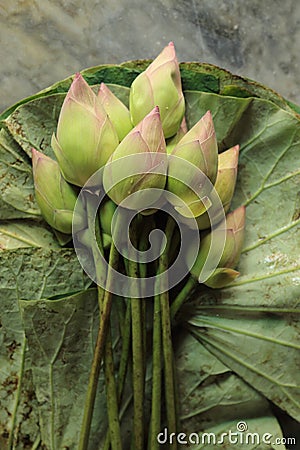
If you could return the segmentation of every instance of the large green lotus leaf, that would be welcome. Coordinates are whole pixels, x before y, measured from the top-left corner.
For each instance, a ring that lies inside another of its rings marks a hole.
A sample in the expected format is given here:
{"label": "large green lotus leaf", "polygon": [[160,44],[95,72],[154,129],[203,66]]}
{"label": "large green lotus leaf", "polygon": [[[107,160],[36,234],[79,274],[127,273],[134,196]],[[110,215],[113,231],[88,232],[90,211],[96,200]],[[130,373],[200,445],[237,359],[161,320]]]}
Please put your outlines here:
{"label": "large green lotus leaf", "polygon": [[[41,440],[44,449],[51,450],[67,448],[77,448],[82,420],[87,388],[99,323],[99,314],[97,294],[97,289],[89,289],[76,294],[57,299],[44,299],[19,301],[27,340],[36,396],[37,397],[40,423]],[[103,371],[101,371],[99,380],[91,430],[89,446],[90,450],[103,448],[107,430],[107,413]],[[119,351],[118,344],[120,340],[118,303],[114,303],[111,316],[111,326],[112,342],[114,349],[114,362],[117,367],[119,360]],[[130,437],[131,419],[131,410],[127,407],[123,409],[122,420],[122,431],[124,448],[129,448],[128,437]],[[125,391],[131,401],[132,393],[130,384],[130,391]]]}
{"label": "large green lotus leaf", "polygon": [[1,325],[0,334],[0,421],[0,448],[4,450],[13,448],[17,450],[22,450],[25,448],[30,448],[40,440],[40,435],[37,403],[30,364],[28,359],[27,344],[24,334],[15,291],[12,286],[4,287],[1,276],[0,296],[1,300],[0,305],[0,321]]}
{"label": "large green lotus leaf", "polygon": [[21,220],[17,218],[16,220],[4,221],[0,221],[0,250],[10,250],[27,247],[36,247],[57,248],[59,247],[58,242],[53,232],[43,221],[39,221],[26,219]]}
{"label": "large green lotus leaf", "polygon": [[33,183],[31,162],[27,156],[22,150],[15,140],[3,129],[0,132],[0,178],[1,182],[0,187],[0,219],[7,219],[22,218],[40,216],[40,211],[35,201]]}
{"label": "large green lotus leaf", "polygon": [[253,80],[232,74],[228,71],[217,66],[205,63],[198,63],[189,62],[180,64],[182,80],[184,90],[191,90],[214,93],[224,96],[236,97],[240,98],[255,97],[266,99],[274,103],[280,107],[289,111],[293,111],[293,105],[289,104],[283,97],[271,89]]}
{"label": "large green lotus leaf", "polygon": [[211,309],[207,308],[196,309],[195,315],[189,321],[196,336],[204,345],[222,361],[251,385],[298,420],[300,420],[300,393],[299,370],[299,315],[288,313],[269,311],[268,307],[264,307],[264,312],[244,309],[244,307],[236,308],[212,306]]}
{"label": "large green lotus leaf", "polygon": [[[54,450],[62,448],[76,448],[78,441],[89,374],[92,360],[99,315],[97,300],[97,290],[91,289],[75,295],[56,300],[21,301],[20,304],[26,336],[27,337],[34,383],[39,412],[41,439],[45,447],[50,450]],[[105,435],[107,424],[107,415],[105,404],[103,375],[101,374],[95,411],[94,418],[96,422],[91,437],[91,448],[96,448],[96,442],[100,442],[100,437]]]}
{"label": "large green lotus leaf", "polygon": [[53,250],[42,248],[20,248],[16,250],[8,250],[0,252],[0,316],[1,320],[0,335],[0,382],[1,386],[0,395],[0,448],[6,449],[8,445],[14,443],[16,449],[21,450],[33,446],[34,442],[39,442],[39,426],[37,412],[37,403],[28,356],[27,347],[19,306],[19,300],[36,299],[75,292],[83,289],[89,285],[89,280],[85,277],[73,251],[68,249]]}
{"label": "large green lotus leaf", "polygon": [[5,121],[5,127],[31,159],[31,153],[32,147],[55,159],[54,153],[50,144],[52,135],[56,130],[59,113],[65,96],[64,94],[57,94],[42,98],[38,98],[22,105],[15,110]]}
{"label": "large green lotus leaf", "polygon": [[188,107],[187,114],[190,125],[209,108],[212,112],[219,140],[224,149],[238,143],[242,146],[239,162],[239,172],[233,206],[246,205],[246,232],[244,249],[239,265],[241,276],[228,288],[218,291],[206,290],[197,298],[202,312],[196,312],[190,322],[199,340],[224,363],[272,401],[300,421],[299,320],[300,270],[299,249],[299,186],[300,123],[298,118],[266,100],[227,98],[212,94],[190,92],[186,95]]}
{"label": "large green lotus leaf", "polygon": [[[186,435],[186,440],[195,444],[190,447],[196,449],[214,450],[218,445],[223,449],[232,450],[233,443],[229,441],[228,435],[224,437],[224,442],[221,446],[222,433],[237,432],[239,423],[243,422],[248,428],[245,432],[238,434],[244,436],[244,441],[239,441],[238,449],[286,449],[283,444],[271,446],[267,443],[262,443],[262,438],[265,433],[272,433],[271,444],[282,437],[280,426],[270,410],[267,400],[249,385],[236,375],[186,330],[176,336],[177,343],[175,351],[179,396],[180,400],[181,423],[180,428]],[[260,436],[250,437],[247,444],[245,433],[256,433]]]}

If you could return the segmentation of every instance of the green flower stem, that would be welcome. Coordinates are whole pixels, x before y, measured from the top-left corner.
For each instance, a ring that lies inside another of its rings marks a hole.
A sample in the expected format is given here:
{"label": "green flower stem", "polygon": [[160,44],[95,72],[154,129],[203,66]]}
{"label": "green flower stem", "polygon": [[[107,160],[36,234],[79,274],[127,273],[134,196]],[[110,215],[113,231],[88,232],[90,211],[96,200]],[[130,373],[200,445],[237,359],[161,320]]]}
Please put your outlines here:
{"label": "green flower stem", "polygon": [[147,328],[146,324],[147,318],[147,312],[146,314],[147,308],[147,299],[140,299],[141,305],[141,315],[142,333],[143,353],[143,358],[144,376],[146,376],[147,356]]}
{"label": "green flower stem", "polygon": [[[126,308],[125,320],[122,329],[122,346],[117,382],[117,398],[118,406],[120,406],[124,388],[129,359],[131,338],[131,306],[129,301]],[[110,442],[111,442],[109,429],[106,434],[105,442],[103,448],[101,446],[101,450],[110,450]],[[122,301],[119,298],[118,301]]]}
{"label": "green flower stem", "polygon": [[[103,360],[104,364],[104,369],[106,393],[106,401],[108,416],[108,428],[107,438],[105,442],[107,448],[109,449],[111,444],[112,450],[122,450],[120,425],[119,418],[119,405],[116,386],[112,342],[110,323],[108,327]],[[96,238],[100,252],[104,255],[103,241],[100,226],[100,217],[99,214],[95,229]],[[103,301],[105,293],[103,289],[98,285],[98,300],[100,313],[102,314],[103,310]],[[97,264],[97,276],[101,276],[100,268]]]}
{"label": "green flower stem", "polygon": [[[113,241],[112,241],[109,258],[109,266],[107,276],[106,286],[103,298],[103,302],[101,299],[102,309],[100,312],[100,317],[98,333],[94,353],[88,386],[81,429],[78,450],[87,450],[92,419],[98,382],[101,366],[101,364],[105,348],[105,344],[110,321],[110,315],[112,303],[112,296],[111,289],[113,282],[113,277],[111,269],[117,269],[119,260],[119,254],[115,246]],[[102,296],[102,290],[97,292]]]}
{"label": "green flower stem", "polygon": [[[155,223],[152,215],[148,216],[143,216],[143,222],[144,222],[142,231],[141,236],[139,242],[139,250],[143,252],[147,250],[149,245],[149,235],[151,231],[155,228]],[[144,298],[143,299],[146,286],[147,280],[141,285],[141,297],[140,302],[141,300],[142,316],[142,324],[145,324],[146,324],[146,317],[147,305],[149,302],[149,300]],[[143,343],[144,349],[143,347],[144,361],[144,367],[146,367],[147,361],[147,327],[144,325],[143,328]],[[147,279],[147,273],[148,267],[147,263],[139,263],[139,274],[140,278]]]}
{"label": "green flower stem", "polygon": [[104,365],[105,382],[106,390],[106,400],[108,417],[109,431],[110,441],[112,450],[122,450],[122,443],[120,426],[119,417],[119,404],[116,384],[114,372],[114,366],[112,346],[112,342],[111,331],[110,327],[108,327],[106,343],[105,342]]}
{"label": "green flower stem", "polygon": [[[162,320],[162,337],[163,347],[164,367],[165,395],[167,416],[168,432],[171,433],[176,433],[177,425],[177,421],[175,392],[174,371],[173,352],[172,348],[171,327],[169,304],[169,298],[168,291],[160,295],[161,316]],[[171,447],[175,449],[177,448],[176,443]]]}
{"label": "green flower stem", "polygon": [[144,377],[145,379],[144,368],[143,343],[143,331],[141,319],[142,319],[141,301],[137,298],[132,298],[131,303],[132,329],[132,344],[133,366],[133,384],[134,406],[134,434],[135,450],[144,450]]}
{"label": "green flower stem", "polygon": [[122,398],[125,382],[128,365],[129,357],[130,353],[131,335],[131,306],[130,301],[128,301],[126,311],[124,325],[124,329],[122,337],[122,348],[119,368],[117,390],[118,400],[120,404]]}
{"label": "green flower stem", "polygon": [[[171,330],[170,310],[169,303],[169,292],[167,288],[167,272],[163,280],[165,291],[160,294],[161,321],[164,368],[165,394],[168,433],[176,433],[177,427],[177,407],[174,374],[174,367],[172,343]],[[159,265],[158,272],[162,274],[167,271],[169,263],[169,255],[172,242],[172,238],[175,227],[175,221],[169,216],[166,226],[165,234],[167,239],[166,247],[159,260]],[[178,444],[174,443],[171,449],[176,449]]]}
{"label": "green flower stem", "polygon": [[[113,356],[111,329],[110,324],[108,327],[103,360],[104,364],[104,369],[106,393],[106,401],[108,417],[108,423],[109,429],[107,434],[107,438],[105,444],[109,450],[110,444],[112,450],[122,450],[122,445],[119,415],[119,402],[116,384]],[[100,218],[98,214],[98,219],[95,232],[97,241],[101,254],[104,255],[103,241],[100,226]],[[103,309],[103,303],[105,292],[99,285],[98,287],[98,294],[99,310],[102,315]]]}
{"label": "green flower stem", "polygon": [[[122,450],[122,443],[119,416],[119,405],[115,375],[113,356],[111,329],[109,324],[107,331],[103,360],[106,392],[106,402],[108,418],[108,432],[105,441],[105,448],[115,450]],[[98,293],[99,309],[102,314],[103,306],[103,302],[105,291],[98,285]]]}
{"label": "green flower stem", "polygon": [[[132,298],[131,301],[132,336],[132,348],[133,370],[133,398],[134,416],[133,420],[134,426],[134,438],[135,450],[144,450],[144,399],[145,379],[144,358],[143,335],[142,312],[141,298]],[[128,273],[131,278],[139,278],[139,264],[129,257],[128,264]],[[133,223],[133,227],[131,237],[132,243],[137,249],[137,231]]]}
{"label": "green flower stem", "polygon": [[157,440],[157,436],[161,429],[161,396],[162,392],[161,383],[162,359],[161,327],[161,316],[160,297],[156,295],[154,300],[153,323],[153,358],[152,381],[151,417],[150,422],[148,445],[148,450],[157,450],[161,447]]}
{"label": "green flower stem", "polygon": [[171,306],[170,307],[170,312],[171,320],[172,322],[176,320],[176,316],[179,310],[184,303],[191,294],[196,287],[198,283],[197,280],[190,276],[188,280],[182,289],[174,300]]}

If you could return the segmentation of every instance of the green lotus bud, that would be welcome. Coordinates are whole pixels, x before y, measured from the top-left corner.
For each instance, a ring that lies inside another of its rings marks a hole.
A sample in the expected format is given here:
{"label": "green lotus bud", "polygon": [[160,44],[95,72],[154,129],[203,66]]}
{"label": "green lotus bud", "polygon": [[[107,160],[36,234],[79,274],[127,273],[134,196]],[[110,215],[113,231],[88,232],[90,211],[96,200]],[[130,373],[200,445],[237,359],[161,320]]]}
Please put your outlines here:
{"label": "green lotus bud", "polygon": [[[234,193],[237,175],[239,147],[238,145],[218,155],[218,171],[216,181],[214,187],[221,201],[225,214],[228,210]],[[196,218],[199,229],[202,230],[209,228],[211,224],[210,218],[207,212]],[[220,210],[213,211],[213,207],[209,210],[214,224],[218,223],[224,217]]]}
{"label": "green lotus bud", "polygon": [[62,176],[57,162],[32,148],[32,153],[33,173],[36,199],[41,211],[42,215],[49,225],[60,232],[68,234],[72,233],[72,225],[73,211],[77,198],[77,194],[74,188],[69,184],[65,180]]}
{"label": "green lotus bud", "polygon": [[[226,216],[226,224],[223,223],[219,224],[215,231],[214,238],[217,245],[223,245],[223,241],[222,237],[224,232],[224,224],[226,227],[226,238],[221,258],[216,269],[204,284],[210,287],[215,288],[223,287],[228,284],[239,275],[239,272],[233,270],[236,266],[240,257],[244,239],[245,215],[245,207],[241,206]],[[190,272],[194,278],[198,279],[205,262],[209,253],[211,245],[211,231],[201,239],[200,249],[196,260]],[[189,255],[187,255],[187,259],[189,262]],[[217,238],[219,233],[220,239]]]}
{"label": "green lotus bud", "polygon": [[105,164],[119,143],[118,137],[116,131],[96,94],[92,90],[80,74],[78,73],[75,77],[68,92],[61,109],[57,129],[57,136],[53,134],[51,144],[57,159],[64,178],[71,183],[82,187],[90,177],[95,172]]}
{"label": "green lotus bud", "polygon": [[187,132],[188,131],[185,116],[183,119],[180,127],[176,134],[172,138],[168,139],[167,143],[166,144],[166,148],[167,154],[171,154],[175,147],[180,141],[182,138]]}
{"label": "green lotus bud", "polygon": [[148,67],[145,71],[140,74],[132,83],[130,93],[130,110],[132,121],[134,125],[138,124],[157,104],[160,110],[162,125],[165,137],[168,138],[176,134],[179,128],[184,115],[185,107],[184,97],[182,91],[180,72],[175,50],[174,45],[171,41],[157,57]]}
{"label": "green lotus bud", "polygon": [[111,199],[107,199],[100,207],[100,220],[101,228],[105,234],[112,236],[111,235],[111,225],[113,216],[117,206],[116,205]]}
{"label": "green lotus bud", "polygon": [[210,277],[206,280],[205,285],[208,287],[215,289],[219,289],[224,287],[228,285],[234,281],[239,275],[239,272],[233,269],[229,268],[217,268]]}
{"label": "green lotus bud", "polygon": [[[77,237],[78,241],[86,247],[92,250],[92,244],[94,237],[94,235],[92,234],[90,229],[85,229],[80,232],[80,234],[78,233]],[[112,241],[112,237],[104,232],[102,234],[102,244],[104,249],[106,249],[110,247]]]}
{"label": "green lotus bud", "polygon": [[129,132],[133,127],[131,122],[130,113],[128,109],[111,91],[104,83],[101,83],[98,95],[99,100],[114,126],[120,142]]}
{"label": "green lotus bud", "polygon": [[224,267],[235,268],[239,260],[242,249],[244,238],[245,218],[246,210],[244,206],[242,206],[229,213],[226,217],[226,222],[228,237],[226,237],[226,241],[224,250],[221,259],[219,263],[219,267]]}
{"label": "green lotus bud", "polygon": [[[218,151],[216,137],[211,113],[208,111],[183,137],[174,149],[171,155],[181,158],[191,163],[205,175],[213,184],[216,180],[218,165]],[[171,158],[169,162],[168,178],[167,189],[171,192],[179,197],[189,208],[194,216],[197,217],[204,213],[207,208],[190,186],[195,185],[203,184],[203,194],[208,184],[206,179],[198,180],[199,174],[197,170],[195,176],[191,175],[191,171],[190,167],[183,166],[178,162],[177,158]],[[184,216],[189,217],[191,212],[180,204],[174,204],[177,210]]]}
{"label": "green lotus bud", "polygon": [[[166,176],[161,170],[155,172],[155,170],[165,164],[166,168],[166,148],[159,111],[159,107],[155,107],[123,140],[119,145],[113,154],[108,164],[104,167],[103,181],[104,187],[109,197],[117,204],[119,204],[130,195],[139,191],[139,197],[135,196],[137,204],[125,206],[130,209],[134,209],[138,208],[137,203],[141,206],[149,207],[157,201],[157,195],[161,196],[161,193],[151,191],[151,187],[159,190],[163,190],[165,186]],[[125,158],[132,155],[136,156],[133,158]]]}

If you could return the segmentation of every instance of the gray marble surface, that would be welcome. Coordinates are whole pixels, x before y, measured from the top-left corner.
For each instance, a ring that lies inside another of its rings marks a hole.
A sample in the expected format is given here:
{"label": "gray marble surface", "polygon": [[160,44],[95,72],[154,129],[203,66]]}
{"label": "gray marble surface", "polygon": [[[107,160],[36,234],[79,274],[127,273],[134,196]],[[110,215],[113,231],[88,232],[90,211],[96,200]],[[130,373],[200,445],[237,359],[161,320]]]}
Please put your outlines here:
{"label": "gray marble surface", "polygon": [[244,75],[270,86],[291,100],[300,103],[300,93],[298,87],[300,83],[300,53],[298,49],[300,40],[300,2],[295,0],[154,0],[20,0],[0,0],[0,110],[20,99],[34,93],[58,80],[84,68],[103,63],[117,63],[131,59],[155,57],[171,39],[175,42],[179,61],[202,61],[219,65],[235,73]]}

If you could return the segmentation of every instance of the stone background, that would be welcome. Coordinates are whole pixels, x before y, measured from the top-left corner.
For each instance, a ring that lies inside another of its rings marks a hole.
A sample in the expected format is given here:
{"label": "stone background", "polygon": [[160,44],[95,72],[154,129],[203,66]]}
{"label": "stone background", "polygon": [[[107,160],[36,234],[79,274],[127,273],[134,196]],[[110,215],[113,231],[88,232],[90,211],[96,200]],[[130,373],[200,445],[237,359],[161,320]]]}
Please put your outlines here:
{"label": "stone background", "polygon": [[171,39],[175,42],[179,61],[201,61],[216,64],[238,74],[242,74],[268,85],[291,100],[300,103],[300,93],[297,87],[300,83],[300,54],[299,50],[300,34],[300,2],[293,0],[140,0],[0,0],[0,111],[20,99],[50,85],[56,81],[84,68],[103,63],[118,63],[126,60],[155,57]]}
{"label": "stone background", "polygon": [[[300,1],[291,0],[122,0],[0,0],[0,111],[23,97],[30,95],[75,72],[87,67],[104,63],[119,63],[126,60],[155,57],[171,39],[175,43],[179,61],[199,61],[213,63],[238,74],[252,78],[269,86],[296,103],[300,103],[300,93],[298,87],[300,83]],[[286,435],[294,435],[299,425],[280,414],[285,425]]]}

